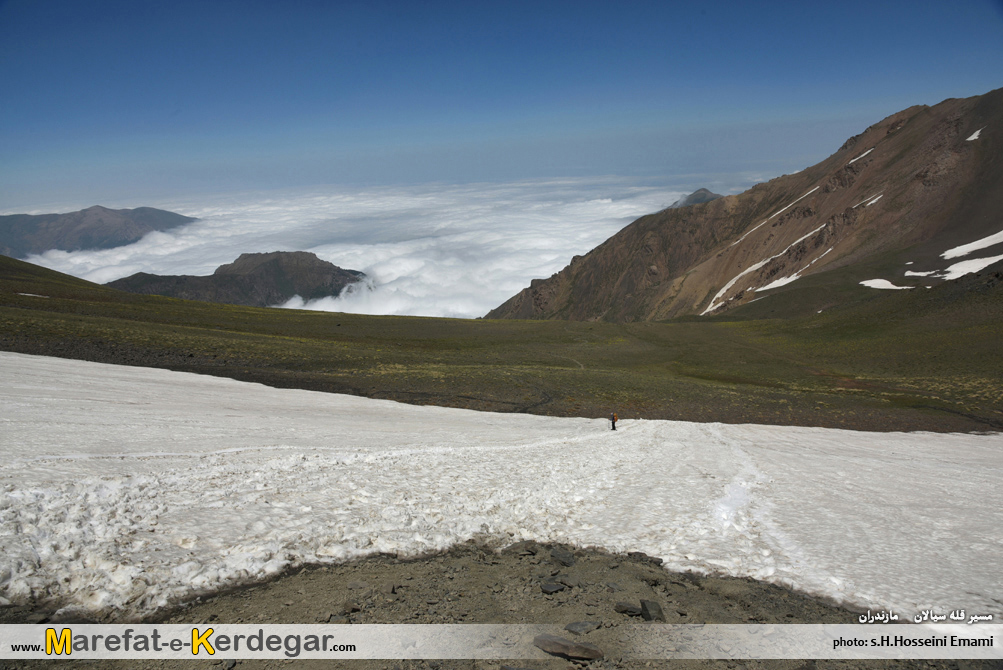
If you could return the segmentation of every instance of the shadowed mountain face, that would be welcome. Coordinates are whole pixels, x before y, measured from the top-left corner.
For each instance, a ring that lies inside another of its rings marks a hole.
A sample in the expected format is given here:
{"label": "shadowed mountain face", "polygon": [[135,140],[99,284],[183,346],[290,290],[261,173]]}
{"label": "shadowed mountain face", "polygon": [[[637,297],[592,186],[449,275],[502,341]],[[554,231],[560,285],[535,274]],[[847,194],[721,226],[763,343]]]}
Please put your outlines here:
{"label": "shadowed mountain face", "polygon": [[69,251],[112,248],[135,242],[150,232],[167,230],[198,220],[191,217],[149,207],[116,210],[95,206],[80,211],[62,214],[45,214],[39,215],[17,214],[0,216],[0,253],[13,257],[24,257],[54,249]]}
{"label": "shadowed mountain face", "polygon": [[486,316],[492,318],[648,321],[690,315],[715,315],[738,309],[751,316],[800,316],[867,299],[886,292],[868,285],[924,288],[955,280],[966,270],[996,266],[1003,257],[1003,88],[978,97],[947,100],[933,107],[919,106],[894,114],[849,140],[831,157],[796,174],[782,176],[740,194],[644,216],[548,279],[539,279]]}
{"label": "shadowed mountain face", "polygon": [[306,300],[338,295],[348,285],[361,281],[365,276],[362,272],[346,270],[320,259],[311,252],[243,253],[235,262],[218,267],[212,276],[162,276],[145,273],[140,273],[108,283],[109,287],[134,293],[157,295],[201,301],[263,307],[278,305],[297,295]]}

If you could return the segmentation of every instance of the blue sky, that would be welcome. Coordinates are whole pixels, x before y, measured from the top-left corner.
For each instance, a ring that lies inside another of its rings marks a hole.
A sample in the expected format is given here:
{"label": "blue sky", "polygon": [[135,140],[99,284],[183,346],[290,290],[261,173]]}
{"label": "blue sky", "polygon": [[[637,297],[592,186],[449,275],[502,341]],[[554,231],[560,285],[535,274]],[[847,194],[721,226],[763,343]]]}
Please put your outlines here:
{"label": "blue sky", "polygon": [[331,184],[451,183],[611,175],[650,177],[692,175],[694,189],[706,175],[752,172],[772,176],[819,161],[851,135],[903,107],[984,93],[1003,84],[1003,3],[990,0],[946,2],[600,2],[227,2],[69,2],[9,0],[0,6],[0,208],[6,211],[70,199],[99,203],[200,192]]}

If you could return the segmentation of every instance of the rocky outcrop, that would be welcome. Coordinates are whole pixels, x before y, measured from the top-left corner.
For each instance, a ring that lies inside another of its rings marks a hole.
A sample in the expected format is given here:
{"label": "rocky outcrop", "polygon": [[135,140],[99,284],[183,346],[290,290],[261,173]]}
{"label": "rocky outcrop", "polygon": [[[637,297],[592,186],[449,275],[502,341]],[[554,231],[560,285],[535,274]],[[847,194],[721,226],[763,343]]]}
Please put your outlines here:
{"label": "rocky outcrop", "polygon": [[180,214],[148,207],[114,210],[99,206],[95,206],[79,211],[62,214],[43,214],[39,215],[17,214],[0,216],[0,254],[18,258],[22,258],[54,249],[69,251],[112,248],[135,242],[150,232],[167,230],[198,220]]}
{"label": "rocky outcrop", "polygon": [[[858,286],[861,279],[884,278],[899,285],[930,286],[944,281],[945,251],[1000,232],[1003,222],[1003,88],[978,97],[947,100],[933,107],[913,107],[888,117],[849,140],[831,157],[802,171],[759,184],[741,194],[667,209],[639,219],[550,278],[533,280],[528,287],[486,315],[493,318],[641,321],[724,313],[759,299],[783,294],[804,313],[817,308],[818,299],[792,300],[793,295],[811,289],[834,300],[870,299],[874,290]],[[986,257],[1003,254],[1001,244],[981,254]]]}
{"label": "rocky outcrop", "polygon": [[296,296],[308,300],[339,295],[346,286],[363,280],[365,276],[362,272],[343,269],[319,258],[313,253],[299,251],[243,254],[232,263],[220,266],[211,276],[164,276],[140,273],[108,283],[109,287],[134,293],[149,294],[201,301],[264,307],[281,304]]}

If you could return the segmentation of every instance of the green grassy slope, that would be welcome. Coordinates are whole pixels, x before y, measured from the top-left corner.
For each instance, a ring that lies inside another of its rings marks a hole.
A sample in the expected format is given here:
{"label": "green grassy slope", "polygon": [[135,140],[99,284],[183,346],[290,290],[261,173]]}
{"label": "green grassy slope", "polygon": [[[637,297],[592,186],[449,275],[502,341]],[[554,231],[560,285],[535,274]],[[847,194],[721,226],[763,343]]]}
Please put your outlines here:
{"label": "green grassy slope", "polygon": [[568,416],[605,416],[614,409],[623,418],[666,418],[703,421],[775,423],[884,430],[993,430],[1003,427],[1003,379],[993,323],[1000,323],[999,290],[971,291],[952,300],[935,296],[880,296],[902,305],[867,308],[869,304],[799,320],[756,318],[625,324],[548,321],[474,320],[366,316],[230,306],[124,293],[0,256],[0,350],[190,371],[289,387],[355,394],[415,403]]}

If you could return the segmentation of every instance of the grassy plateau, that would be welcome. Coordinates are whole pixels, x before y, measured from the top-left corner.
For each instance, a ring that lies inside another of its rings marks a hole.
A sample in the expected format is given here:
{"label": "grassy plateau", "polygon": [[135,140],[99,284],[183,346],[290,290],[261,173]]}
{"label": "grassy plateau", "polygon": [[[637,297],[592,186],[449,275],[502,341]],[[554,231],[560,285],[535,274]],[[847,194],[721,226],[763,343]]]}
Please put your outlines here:
{"label": "grassy plateau", "polygon": [[[804,316],[772,317],[765,299],[724,317],[656,323],[478,320],[371,316],[231,306],[125,293],[0,256],[0,350],[211,374],[270,385],[482,410],[568,416],[638,418],[818,426],[874,430],[993,431],[1003,428],[1003,350],[1000,346],[1001,290],[980,276],[973,291],[947,285],[926,291],[870,291],[869,298]],[[819,299],[809,281],[799,289],[812,301]],[[797,301],[802,294],[791,290],[787,299]]]}

